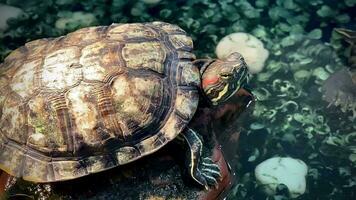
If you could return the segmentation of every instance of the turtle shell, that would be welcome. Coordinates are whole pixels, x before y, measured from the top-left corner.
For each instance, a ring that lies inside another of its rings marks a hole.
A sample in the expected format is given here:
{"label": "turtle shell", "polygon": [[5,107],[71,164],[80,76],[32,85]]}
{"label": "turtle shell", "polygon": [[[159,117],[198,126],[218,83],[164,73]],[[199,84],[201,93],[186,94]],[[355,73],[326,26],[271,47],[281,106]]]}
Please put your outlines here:
{"label": "turtle shell", "polygon": [[12,175],[34,182],[51,182],[73,179],[128,163],[154,152],[176,137],[187,125],[198,107],[200,80],[199,70],[190,62],[196,57],[191,52],[193,47],[192,40],[182,29],[177,26],[161,22],[150,23],[114,24],[107,26],[84,28],[62,37],[51,39],[42,39],[30,42],[10,54],[2,65],[0,75],[0,168]]}

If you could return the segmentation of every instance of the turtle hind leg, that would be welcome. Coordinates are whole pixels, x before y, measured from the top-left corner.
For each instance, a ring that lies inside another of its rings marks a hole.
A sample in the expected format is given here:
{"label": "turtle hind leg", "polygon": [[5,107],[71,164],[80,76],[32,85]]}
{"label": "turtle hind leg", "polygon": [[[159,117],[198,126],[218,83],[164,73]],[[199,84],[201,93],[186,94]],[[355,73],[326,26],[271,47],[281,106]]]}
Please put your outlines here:
{"label": "turtle hind leg", "polygon": [[203,143],[196,132],[190,128],[186,128],[183,132],[180,137],[183,137],[189,148],[187,148],[186,152],[185,163],[185,167],[188,173],[195,182],[200,185],[207,189],[211,186],[216,186],[218,181],[221,177],[220,167],[212,161],[211,158],[207,157],[202,158]]}

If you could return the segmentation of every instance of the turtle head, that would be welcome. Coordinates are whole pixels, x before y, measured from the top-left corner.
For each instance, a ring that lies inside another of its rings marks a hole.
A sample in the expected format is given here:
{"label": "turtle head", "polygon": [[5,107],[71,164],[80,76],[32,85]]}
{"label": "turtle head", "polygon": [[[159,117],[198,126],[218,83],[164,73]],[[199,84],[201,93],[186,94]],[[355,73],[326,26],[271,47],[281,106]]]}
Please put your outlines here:
{"label": "turtle head", "polygon": [[222,60],[218,59],[213,61],[202,70],[202,88],[206,96],[214,106],[227,100],[237,92],[240,88],[244,82],[248,74],[247,66],[241,54],[236,52],[231,54],[226,58]]}

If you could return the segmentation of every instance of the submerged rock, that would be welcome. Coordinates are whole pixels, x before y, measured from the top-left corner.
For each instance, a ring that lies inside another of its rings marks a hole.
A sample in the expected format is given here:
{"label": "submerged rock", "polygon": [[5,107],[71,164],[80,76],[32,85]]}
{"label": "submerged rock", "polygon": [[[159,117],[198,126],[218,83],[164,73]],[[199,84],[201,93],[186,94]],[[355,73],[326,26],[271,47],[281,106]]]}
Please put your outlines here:
{"label": "submerged rock", "polygon": [[0,4],[0,31],[2,31],[6,30],[8,26],[7,21],[7,20],[11,18],[15,18],[19,16],[19,15],[23,13],[23,11],[19,8],[2,4]]}
{"label": "submerged rock", "polygon": [[91,25],[95,25],[97,22],[97,20],[94,14],[90,13],[87,13],[79,11],[78,12],[74,12],[69,15],[70,16],[59,18],[55,23],[55,27],[60,30],[65,31],[71,31],[78,28],[82,27],[86,27]]}
{"label": "submerged rock", "polygon": [[259,164],[255,169],[255,174],[257,181],[261,186],[266,194],[271,195],[275,195],[278,185],[283,184],[287,187],[289,191],[290,197],[295,198],[305,193],[306,187],[306,181],[305,177],[307,173],[308,169],[306,164],[302,161],[298,159],[294,159],[289,157],[275,157],[266,160]]}
{"label": "submerged rock", "polygon": [[247,33],[237,32],[239,33],[233,33],[222,38],[218,44],[216,48],[216,54],[218,58],[225,58],[233,52],[238,52],[242,54],[248,66],[250,73],[254,74],[262,71],[265,62],[269,56],[269,52],[264,47],[263,43],[258,39],[252,35]]}

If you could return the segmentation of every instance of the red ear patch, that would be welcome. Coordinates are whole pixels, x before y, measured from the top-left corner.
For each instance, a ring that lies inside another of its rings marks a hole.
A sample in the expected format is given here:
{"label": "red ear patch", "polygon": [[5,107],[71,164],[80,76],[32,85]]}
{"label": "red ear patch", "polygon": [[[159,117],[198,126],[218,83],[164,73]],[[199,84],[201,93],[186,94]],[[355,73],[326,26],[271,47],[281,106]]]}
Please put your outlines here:
{"label": "red ear patch", "polygon": [[204,88],[209,85],[214,84],[219,80],[219,77],[218,76],[214,76],[212,77],[206,78],[202,80],[202,87]]}

